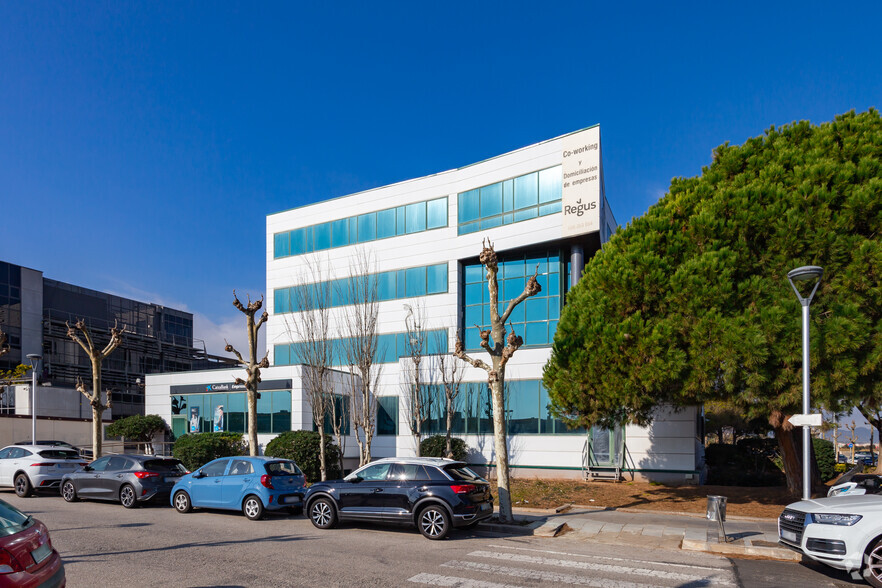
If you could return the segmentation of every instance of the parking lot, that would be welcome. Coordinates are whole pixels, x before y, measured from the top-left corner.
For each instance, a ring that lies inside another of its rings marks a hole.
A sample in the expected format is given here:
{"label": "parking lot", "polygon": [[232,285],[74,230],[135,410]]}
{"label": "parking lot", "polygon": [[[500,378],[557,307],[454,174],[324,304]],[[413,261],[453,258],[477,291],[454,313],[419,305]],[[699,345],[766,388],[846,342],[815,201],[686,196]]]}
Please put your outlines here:
{"label": "parking lot", "polygon": [[63,558],[69,587],[164,586],[379,586],[436,585],[490,588],[509,586],[558,586],[562,584],[596,586],[779,586],[781,581],[814,586],[850,586],[821,566],[812,568],[792,563],[732,560],[714,555],[647,548],[623,550],[622,546],[573,540],[504,535],[480,531],[455,531],[444,541],[427,541],[413,528],[347,524],[331,531],[318,531],[305,517],[271,514],[261,521],[249,521],[239,512],[203,511],[181,514],[161,504],[128,510],[115,503],[87,502],[68,503],[53,494],[21,499],[10,491],[2,491],[1,499],[42,520],[49,528],[54,545]]}

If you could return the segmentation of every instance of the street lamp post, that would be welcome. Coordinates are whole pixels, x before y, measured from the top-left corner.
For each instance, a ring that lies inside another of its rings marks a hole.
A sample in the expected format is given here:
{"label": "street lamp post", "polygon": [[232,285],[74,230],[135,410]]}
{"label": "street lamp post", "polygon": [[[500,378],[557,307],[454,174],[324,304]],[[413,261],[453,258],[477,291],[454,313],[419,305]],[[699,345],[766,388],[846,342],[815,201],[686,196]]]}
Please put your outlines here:
{"label": "street lamp post", "polygon": [[[803,403],[802,410],[803,414],[808,415],[810,411],[810,382],[809,369],[810,359],[809,310],[812,299],[816,292],[823,274],[823,269],[818,266],[804,266],[792,270],[786,275],[802,307],[803,386]],[[803,499],[811,499],[810,466],[810,425],[803,425]],[[795,282],[810,282],[815,281],[809,296],[804,297],[796,286]]]}
{"label": "street lamp post", "polygon": [[32,426],[32,442],[35,446],[37,441],[36,434],[36,399],[37,373],[37,367],[43,356],[36,354],[28,354],[27,357],[30,361],[32,369],[31,400]]}

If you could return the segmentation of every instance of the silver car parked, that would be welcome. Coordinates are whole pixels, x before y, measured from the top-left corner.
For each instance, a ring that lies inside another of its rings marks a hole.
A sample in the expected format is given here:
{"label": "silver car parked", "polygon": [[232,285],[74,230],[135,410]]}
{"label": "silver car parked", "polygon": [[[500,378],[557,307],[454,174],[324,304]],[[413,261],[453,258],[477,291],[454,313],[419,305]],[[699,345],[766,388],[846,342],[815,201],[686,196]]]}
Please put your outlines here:
{"label": "silver car parked", "polygon": [[18,496],[23,497],[30,496],[34,490],[53,489],[57,492],[63,476],[87,464],[76,450],[55,446],[33,445],[11,445],[0,450],[0,487],[12,487]]}

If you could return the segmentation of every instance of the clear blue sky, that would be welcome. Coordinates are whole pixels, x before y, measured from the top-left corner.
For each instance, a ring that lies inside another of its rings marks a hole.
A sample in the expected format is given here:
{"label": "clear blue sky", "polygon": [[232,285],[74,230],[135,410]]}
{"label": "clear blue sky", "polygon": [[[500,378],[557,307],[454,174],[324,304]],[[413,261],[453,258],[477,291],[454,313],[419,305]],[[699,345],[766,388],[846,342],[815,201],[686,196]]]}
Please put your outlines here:
{"label": "clear blue sky", "polygon": [[0,259],[42,270],[47,277],[186,309],[197,314],[197,336],[215,344],[219,335],[243,331],[241,315],[230,305],[232,289],[259,295],[265,288],[265,215],[295,206],[457,167],[597,123],[601,124],[607,197],[621,225],[640,215],[666,191],[672,177],[698,175],[717,145],[759,135],[767,128],[805,118],[819,124],[847,110],[881,106],[882,82],[879,3],[747,3],[449,2],[438,3],[20,2],[2,0],[0,4]]}

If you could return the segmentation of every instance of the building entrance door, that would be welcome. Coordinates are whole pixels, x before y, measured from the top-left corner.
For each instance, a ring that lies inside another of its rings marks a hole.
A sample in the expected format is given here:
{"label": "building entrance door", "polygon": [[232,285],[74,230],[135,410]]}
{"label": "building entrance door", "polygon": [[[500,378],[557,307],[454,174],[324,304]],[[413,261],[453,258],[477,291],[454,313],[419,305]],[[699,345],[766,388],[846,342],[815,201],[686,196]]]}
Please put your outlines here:
{"label": "building entrance door", "polygon": [[595,467],[615,467],[621,464],[623,448],[623,431],[618,427],[611,430],[595,426],[591,428],[589,433],[590,449],[590,466]]}
{"label": "building entrance door", "polygon": [[172,416],[172,431],[175,437],[175,438],[179,438],[187,433],[188,429],[188,419],[184,416]]}

